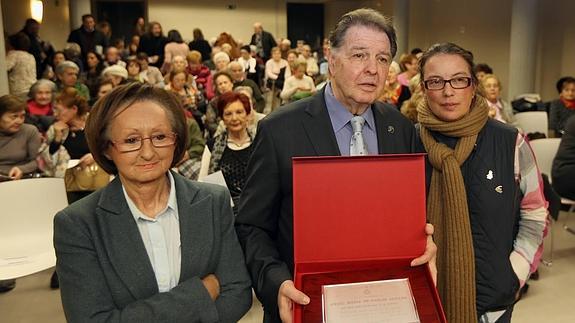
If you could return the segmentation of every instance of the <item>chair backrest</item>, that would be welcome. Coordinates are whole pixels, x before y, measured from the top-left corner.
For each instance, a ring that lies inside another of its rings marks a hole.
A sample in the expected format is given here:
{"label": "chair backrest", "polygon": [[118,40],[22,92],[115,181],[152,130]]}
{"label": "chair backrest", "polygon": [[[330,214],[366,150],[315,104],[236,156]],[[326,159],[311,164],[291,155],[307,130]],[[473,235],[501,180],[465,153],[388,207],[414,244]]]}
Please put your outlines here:
{"label": "chair backrest", "polygon": [[53,219],[56,213],[68,205],[63,178],[35,178],[4,182],[0,182],[0,203],[2,210],[0,214],[0,280],[20,277],[32,274],[55,266],[56,260],[53,244]]}
{"label": "chair backrest", "polygon": [[530,112],[524,112],[518,113],[514,115],[516,121],[515,121],[518,127],[523,130],[526,134],[531,133],[539,132],[545,134],[546,137],[548,137],[548,120],[547,113],[543,111],[532,111]]}
{"label": "chair backrest", "polygon": [[551,181],[551,172],[553,161],[557,152],[561,139],[559,138],[545,138],[531,141],[530,145],[534,153],[540,172],[548,175]]}

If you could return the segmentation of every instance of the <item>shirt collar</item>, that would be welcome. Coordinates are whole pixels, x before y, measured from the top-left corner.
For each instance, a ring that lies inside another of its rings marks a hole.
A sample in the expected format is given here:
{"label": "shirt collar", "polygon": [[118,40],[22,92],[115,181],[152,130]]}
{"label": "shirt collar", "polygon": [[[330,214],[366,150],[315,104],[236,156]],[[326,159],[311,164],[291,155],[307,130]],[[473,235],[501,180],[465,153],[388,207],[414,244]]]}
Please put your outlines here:
{"label": "shirt collar", "polygon": [[[326,88],[324,96],[328,112],[335,132],[337,132],[347,125],[354,116],[345,106],[338,101],[334,94],[332,89],[331,82],[327,82]],[[366,124],[373,130],[375,131],[375,122],[373,113],[371,105],[361,116],[366,120]]]}
{"label": "shirt collar", "polygon": [[[164,209],[157,214],[162,215],[169,209],[171,209],[175,215],[177,220],[179,220],[177,209],[177,203],[175,187],[175,182],[173,176],[170,172],[167,172],[167,176],[170,183],[170,191],[168,199],[168,203]],[[128,195],[126,191],[124,186],[122,184],[122,190],[125,198],[127,202],[129,208],[136,222],[140,219],[155,222],[158,218],[154,219],[149,217],[142,213]]]}

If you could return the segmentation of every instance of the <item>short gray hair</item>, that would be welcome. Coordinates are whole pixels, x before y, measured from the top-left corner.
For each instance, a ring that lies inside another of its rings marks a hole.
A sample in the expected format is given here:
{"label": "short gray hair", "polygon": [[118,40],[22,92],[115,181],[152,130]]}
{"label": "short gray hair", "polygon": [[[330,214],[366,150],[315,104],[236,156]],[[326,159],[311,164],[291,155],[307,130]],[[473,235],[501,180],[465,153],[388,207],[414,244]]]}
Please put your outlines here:
{"label": "short gray hair", "polygon": [[58,64],[55,71],[56,75],[62,75],[65,71],[65,70],[69,68],[73,69],[77,72],[79,72],[79,68],[77,64],[72,61],[67,60]]}
{"label": "short gray hair", "polygon": [[30,87],[29,91],[28,96],[30,99],[34,99],[35,96],[38,91],[41,87],[45,86],[49,87],[53,95],[57,92],[57,87],[55,83],[50,80],[46,79],[41,79],[37,81]]}
{"label": "short gray hair", "polygon": [[337,49],[341,47],[348,29],[354,26],[362,26],[371,28],[385,33],[389,39],[390,43],[391,56],[394,57],[397,51],[397,43],[395,30],[390,19],[375,10],[366,8],[362,8],[347,13],[342,16],[330,34],[329,38],[331,46],[331,48]]}

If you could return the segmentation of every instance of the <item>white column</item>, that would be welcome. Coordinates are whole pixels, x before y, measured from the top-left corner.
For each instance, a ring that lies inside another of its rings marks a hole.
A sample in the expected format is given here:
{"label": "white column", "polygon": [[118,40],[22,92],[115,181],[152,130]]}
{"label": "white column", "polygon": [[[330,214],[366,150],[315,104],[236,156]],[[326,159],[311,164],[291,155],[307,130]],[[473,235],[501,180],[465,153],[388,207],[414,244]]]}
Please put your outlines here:
{"label": "white column", "polygon": [[537,0],[513,0],[512,9],[510,43],[509,72],[509,78],[508,95],[509,99],[524,93],[530,93],[534,92],[536,68],[536,61],[537,21]]}
{"label": "white column", "polygon": [[2,10],[1,5],[1,0],[0,2],[0,59],[0,96],[8,94],[9,92],[6,63],[5,60],[6,55],[5,48],[5,44],[3,24]]}
{"label": "white column", "polygon": [[70,22],[71,26],[71,30],[79,28],[82,24],[82,18],[81,20],[82,15],[91,13],[91,5],[90,0],[71,0],[69,2]]}
{"label": "white column", "polygon": [[409,0],[395,0],[394,2],[393,23],[396,31],[397,41],[397,53],[395,59],[397,61],[400,55],[409,51],[408,45],[409,19]]}

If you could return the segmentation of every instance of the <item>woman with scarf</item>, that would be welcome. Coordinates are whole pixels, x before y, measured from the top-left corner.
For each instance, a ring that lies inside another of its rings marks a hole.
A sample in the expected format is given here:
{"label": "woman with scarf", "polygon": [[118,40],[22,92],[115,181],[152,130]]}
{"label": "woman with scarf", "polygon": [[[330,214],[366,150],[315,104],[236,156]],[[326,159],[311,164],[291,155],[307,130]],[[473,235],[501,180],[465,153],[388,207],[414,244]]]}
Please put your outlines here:
{"label": "woman with scarf", "polygon": [[547,214],[542,182],[532,151],[516,129],[488,118],[489,105],[478,90],[478,82],[473,72],[473,53],[451,43],[435,44],[425,52],[420,62],[420,69],[424,98],[418,108],[418,120],[420,124],[420,136],[428,155],[427,169],[429,186],[427,204],[428,219],[435,227],[434,239],[437,245],[438,288],[449,322],[510,322],[517,293],[537,267],[541,254]]}
{"label": "woman with scarf", "polygon": [[561,137],[565,132],[565,126],[566,122],[571,116],[575,115],[575,78],[569,76],[561,78],[557,83],[556,87],[559,94],[559,99],[552,101],[549,110],[549,128],[552,129],[557,137]]}

